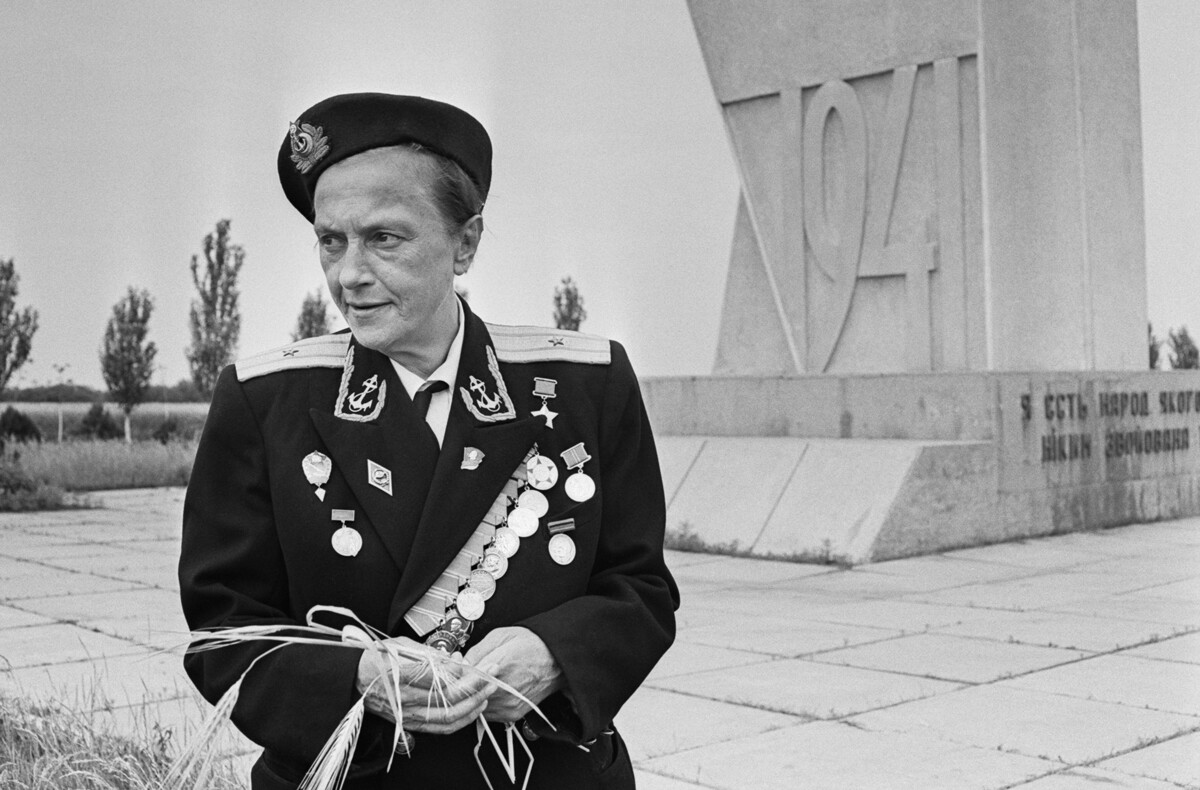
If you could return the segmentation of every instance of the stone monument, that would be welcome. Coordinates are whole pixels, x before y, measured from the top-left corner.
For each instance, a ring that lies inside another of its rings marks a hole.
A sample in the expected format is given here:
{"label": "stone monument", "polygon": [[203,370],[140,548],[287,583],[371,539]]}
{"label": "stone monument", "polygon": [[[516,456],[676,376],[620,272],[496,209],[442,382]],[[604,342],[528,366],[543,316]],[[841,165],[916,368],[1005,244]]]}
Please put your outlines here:
{"label": "stone monument", "polygon": [[1200,374],[1148,372],[1136,14],[1134,0],[689,0],[689,6],[742,183],[713,377],[648,380],[647,401],[662,440],[671,529],[689,531],[707,543],[754,554],[863,562],[966,545],[1199,512],[1193,430],[1200,429]]}

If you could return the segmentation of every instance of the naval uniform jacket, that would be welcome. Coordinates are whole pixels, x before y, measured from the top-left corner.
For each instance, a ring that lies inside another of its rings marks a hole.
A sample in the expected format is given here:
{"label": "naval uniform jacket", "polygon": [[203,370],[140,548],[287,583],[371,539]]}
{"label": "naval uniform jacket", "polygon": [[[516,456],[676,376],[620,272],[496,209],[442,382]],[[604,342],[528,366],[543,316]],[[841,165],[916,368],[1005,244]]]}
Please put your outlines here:
{"label": "naval uniform jacket", "polygon": [[[580,333],[486,324],[464,307],[465,341],[441,451],[385,356],[360,346],[348,332],[307,340],[230,365],[219,378],[194,464],[185,504],[179,573],[183,608],[191,629],[302,622],[313,605],[341,605],[390,635],[420,639],[403,617],[432,585],[477,527],[532,448],[556,462],[560,479],[546,494],[550,507],[534,535],[523,539],[474,629],[467,649],[496,626],[523,625],[543,639],[563,673],[568,691],[555,693],[540,706],[559,729],[554,733],[530,716],[543,738],[530,743],[535,757],[530,788],[633,787],[632,769],[619,735],[609,735],[613,718],[673,641],[678,592],[662,556],[665,507],[656,451],[633,370],[620,344]],[[356,699],[358,650],[291,644],[264,657],[246,674],[232,717],[237,727],[266,750],[251,774],[254,788],[293,788]],[[367,713],[348,788],[486,788],[473,757],[475,726],[446,737],[419,734],[411,758],[399,757],[385,776],[392,724]],[[218,699],[271,644],[255,642],[187,656],[184,666],[209,701]],[[580,504],[566,496],[563,451],[580,443],[590,458],[582,469],[596,482],[595,496]],[[332,509],[354,510],[351,526],[363,537],[357,557],[341,556],[332,545]],[[564,566],[549,556],[549,522],[573,518],[576,557]],[[306,478],[301,461],[316,450],[332,460],[323,500]],[[555,380],[554,425],[533,414],[543,403],[534,393],[535,377]],[[372,484],[367,468],[374,463],[390,472],[390,492]],[[512,786],[495,763],[488,768],[494,788]],[[479,466],[464,463],[464,450],[481,451]]]}

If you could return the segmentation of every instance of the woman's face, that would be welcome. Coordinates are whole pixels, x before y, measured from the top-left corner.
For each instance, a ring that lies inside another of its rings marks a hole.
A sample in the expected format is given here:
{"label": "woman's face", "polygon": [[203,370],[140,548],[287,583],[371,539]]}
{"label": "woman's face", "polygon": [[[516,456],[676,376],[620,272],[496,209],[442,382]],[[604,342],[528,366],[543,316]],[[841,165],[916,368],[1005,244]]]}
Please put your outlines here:
{"label": "woman's face", "polygon": [[437,170],[430,156],[406,147],[373,149],[338,162],[321,175],[314,194],[315,228],[322,266],[333,298],[359,342],[404,364],[436,352],[457,327],[457,310],[453,288],[454,277],[469,270],[479,240],[478,223],[469,221],[463,228],[449,229],[431,199],[430,182]]}

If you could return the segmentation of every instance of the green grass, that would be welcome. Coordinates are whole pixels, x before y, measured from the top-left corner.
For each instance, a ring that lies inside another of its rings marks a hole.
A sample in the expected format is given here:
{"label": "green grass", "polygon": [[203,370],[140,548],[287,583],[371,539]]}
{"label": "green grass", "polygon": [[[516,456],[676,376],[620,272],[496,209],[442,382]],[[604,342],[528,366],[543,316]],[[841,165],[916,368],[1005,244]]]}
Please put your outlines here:
{"label": "green grass", "polygon": [[187,484],[196,448],[196,441],[161,443],[153,441],[139,441],[127,446],[123,441],[71,441],[60,444],[52,442],[11,446],[8,455],[16,457],[21,469],[34,480],[72,492],[133,488],[180,486]]}
{"label": "green grass", "polygon": [[[58,702],[35,704],[19,698],[0,697],[0,788],[16,790],[150,790],[159,786],[169,770],[177,749],[174,732],[144,718],[134,723],[132,732],[118,731],[102,710],[77,710]],[[211,790],[230,790],[244,786],[229,763],[220,763],[207,787]]]}
{"label": "green grass", "polygon": [[[147,403],[136,408],[131,415],[131,431],[135,440],[150,440],[155,430],[168,418],[173,418],[179,427],[180,435],[185,438],[197,438],[209,408],[208,403]],[[0,404],[0,411],[10,406],[28,415],[38,427],[44,439],[53,442],[58,437],[58,416],[60,404],[51,402],[13,402]],[[91,403],[62,403],[61,408],[63,413],[64,435],[69,437],[76,433],[85,414],[91,407]],[[119,407],[113,404],[106,404],[106,410],[123,429],[123,413]]]}

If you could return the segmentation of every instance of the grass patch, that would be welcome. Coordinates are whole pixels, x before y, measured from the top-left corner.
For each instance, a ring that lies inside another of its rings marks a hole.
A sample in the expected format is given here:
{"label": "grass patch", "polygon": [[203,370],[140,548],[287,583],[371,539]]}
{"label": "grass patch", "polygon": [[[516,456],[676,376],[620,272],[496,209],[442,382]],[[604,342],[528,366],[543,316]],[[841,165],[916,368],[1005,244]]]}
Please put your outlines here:
{"label": "grass patch", "polygon": [[[57,702],[35,704],[22,699],[0,696],[0,787],[24,790],[150,790],[157,787],[167,775],[176,752],[173,731],[143,718],[135,723],[131,732],[119,731],[103,711],[79,711]],[[217,766],[207,787],[211,790],[228,790],[245,787],[227,762]]]}
{"label": "grass patch", "polygon": [[683,520],[678,527],[666,529],[664,545],[666,549],[678,551],[775,560],[807,564],[830,565],[845,569],[853,567],[853,563],[847,555],[834,552],[830,539],[823,540],[820,549],[784,554],[753,552],[749,549],[742,549],[737,540],[729,542],[709,542],[700,537],[693,529],[689,522]]}
{"label": "grass patch", "polygon": [[26,475],[41,484],[75,492],[114,489],[178,486],[187,485],[195,454],[197,441],[163,443],[155,441],[142,441],[127,445],[121,441],[77,441],[20,445],[11,450],[11,455]]}

